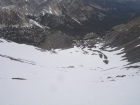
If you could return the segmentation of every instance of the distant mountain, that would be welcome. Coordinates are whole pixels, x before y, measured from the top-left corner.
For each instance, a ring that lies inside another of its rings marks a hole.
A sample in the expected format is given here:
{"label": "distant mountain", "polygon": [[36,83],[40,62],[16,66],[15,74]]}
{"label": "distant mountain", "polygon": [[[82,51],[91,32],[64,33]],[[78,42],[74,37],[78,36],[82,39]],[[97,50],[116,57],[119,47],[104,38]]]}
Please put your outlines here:
{"label": "distant mountain", "polygon": [[14,5],[16,11],[18,11],[17,13],[21,12],[24,14],[23,17],[25,19],[24,15],[26,15],[29,23],[29,19],[33,19],[33,20],[38,22],[41,25],[46,26],[60,30],[66,30],[66,33],[69,29],[72,32],[70,33],[75,35],[79,33],[73,33],[74,29],[75,29],[79,32],[78,30],[82,30],[84,29],[83,33],[93,31],[99,33],[104,32],[104,31],[109,29],[113,26],[125,22],[129,19],[134,15],[138,13],[140,13],[140,1],[126,0],[115,0],[117,1],[109,0],[73,0],[69,1],[65,0],[2,0],[0,1],[1,7],[2,8],[8,8],[8,6]]}
{"label": "distant mountain", "polygon": [[[138,0],[98,0],[62,0],[0,0],[0,28],[1,26],[0,33],[0,37],[1,37],[20,43],[24,43],[42,47],[48,49],[55,47],[53,48],[60,48],[60,47],[55,39],[57,35],[63,38],[57,38],[60,40],[57,42],[62,42],[61,45],[67,44],[70,48],[72,43],[71,41],[76,40],[80,40],[85,38],[92,38],[102,36],[106,36],[105,33],[111,29],[113,27],[119,24],[124,24],[131,20],[132,18],[138,14],[140,14],[140,1]],[[47,41],[46,47],[44,47],[44,43]],[[56,44],[51,44],[49,43],[53,43],[56,42]],[[68,47],[64,46],[62,47],[66,48]],[[51,39],[51,42],[48,41]]]}

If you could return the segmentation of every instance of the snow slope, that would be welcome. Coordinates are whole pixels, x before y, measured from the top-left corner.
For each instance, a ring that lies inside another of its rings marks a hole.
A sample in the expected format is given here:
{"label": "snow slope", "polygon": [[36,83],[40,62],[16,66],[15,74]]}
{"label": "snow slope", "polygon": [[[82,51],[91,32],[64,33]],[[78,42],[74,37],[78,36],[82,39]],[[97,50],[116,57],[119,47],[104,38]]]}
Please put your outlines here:
{"label": "snow slope", "polygon": [[[0,39],[0,105],[139,105],[140,103],[139,98],[140,100],[140,78],[139,74],[140,68],[133,68],[127,69],[126,66],[129,62],[125,61],[121,61],[123,55],[117,55],[124,50],[122,49],[112,52],[103,51],[99,49],[100,45],[95,45],[98,47],[93,49],[85,48],[83,49],[76,47],[70,49],[64,50],[59,49],[50,51],[44,51],[40,49],[35,47],[22,44],[18,44],[13,42],[9,42],[3,39]],[[103,60],[108,60],[109,62],[107,65]],[[135,66],[140,65],[139,63],[128,66]]]}

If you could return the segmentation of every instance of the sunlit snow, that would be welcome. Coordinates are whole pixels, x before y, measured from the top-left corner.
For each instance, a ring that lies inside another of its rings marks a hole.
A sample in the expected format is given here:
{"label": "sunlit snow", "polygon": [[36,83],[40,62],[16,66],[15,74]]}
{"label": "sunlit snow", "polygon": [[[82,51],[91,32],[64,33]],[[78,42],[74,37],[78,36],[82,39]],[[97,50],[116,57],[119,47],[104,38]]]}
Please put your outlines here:
{"label": "sunlit snow", "polygon": [[[18,44],[13,42],[9,42],[3,39],[0,39],[0,73],[0,105],[139,105],[140,103],[139,99],[140,93],[139,89],[140,87],[139,82],[140,84],[140,76],[136,73],[140,69],[130,69],[128,70],[125,68],[128,63],[127,61],[121,61],[124,54],[118,55],[123,49],[118,50],[113,52],[103,51],[99,47],[95,48],[84,48],[84,49],[76,47],[70,49],[64,50],[59,49],[50,51],[44,51],[40,49],[35,47],[22,44]],[[110,62],[108,64],[104,63],[104,60],[108,60]],[[140,64],[132,64],[135,65],[140,65]],[[102,54],[102,57],[98,56]]]}

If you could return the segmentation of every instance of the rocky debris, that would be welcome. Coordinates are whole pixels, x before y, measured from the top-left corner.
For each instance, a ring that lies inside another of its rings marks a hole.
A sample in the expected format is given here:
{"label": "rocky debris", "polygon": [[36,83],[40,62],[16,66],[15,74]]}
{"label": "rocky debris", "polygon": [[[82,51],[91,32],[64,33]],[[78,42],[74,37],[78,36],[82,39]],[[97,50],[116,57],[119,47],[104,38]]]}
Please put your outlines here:
{"label": "rocky debris", "polygon": [[70,67],[66,67],[69,68],[76,68],[73,66],[68,66]]}
{"label": "rocky debris", "polygon": [[8,59],[18,62],[25,63],[33,65],[36,65],[36,63],[34,62],[22,59],[11,57],[12,56],[2,55],[0,53],[0,57],[8,58]]}
{"label": "rocky debris", "polygon": [[119,75],[115,77],[119,77],[122,78],[126,76],[127,75]]}
{"label": "rocky debris", "polygon": [[99,54],[99,57],[102,58],[104,56],[101,54]]}
{"label": "rocky debris", "polygon": [[83,37],[85,38],[83,39],[87,39],[87,40],[95,38],[98,36],[96,33],[89,33]]}
{"label": "rocky debris", "polygon": [[113,77],[107,77],[109,79]]}
{"label": "rocky debris", "polygon": [[4,42],[0,40],[0,43]]}
{"label": "rocky debris", "polygon": [[21,78],[11,78],[14,80],[25,80],[27,79]]}
{"label": "rocky debris", "polygon": [[140,69],[140,66],[129,66],[125,68],[129,69],[134,68]]}
{"label": "rocky debris", "polygon": [[51,33],[51,35],[47,37],[46,38],[44,42],[40,45],[41,48],[49,50],[54,49],[66,49],[74,47],[74,46],[71,40],[69,39],[71,38],[66,35],[60,32],[53,32],[55,33]]}
{"label": "rocky debris", "polygon": [[107,60],[103,60],[104,63],[107,64],[110,62]]}

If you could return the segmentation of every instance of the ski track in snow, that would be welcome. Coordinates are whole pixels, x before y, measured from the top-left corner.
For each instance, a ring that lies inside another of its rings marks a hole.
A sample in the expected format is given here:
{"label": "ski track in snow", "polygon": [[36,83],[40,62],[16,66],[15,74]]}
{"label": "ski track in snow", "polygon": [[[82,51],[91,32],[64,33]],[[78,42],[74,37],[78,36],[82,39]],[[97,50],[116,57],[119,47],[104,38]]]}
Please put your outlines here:
{"label": "ski track in snow", "polygon": [[[132,68],[126,69],[126,65],[130,62],[125,61],[121,61],[123,55],[116,55],[124,50],[122,49],[113,52],[109,52],[100,50],[100,48],[100,44],[95,45],[99,47],[90,49],[86,48],[83,49],[75,47],[70,49],[64,50],[59,49],[50,51],[45,51],[43,52],[34,47],[23,44],[19,44],[12,42],[8,42],[4,39],[0,39],[0,97],[1,97],[0,101],[0,105],[94,105],[139,105],[140,103],[139,99],[140,95],[140,90],[139,92],[140,84],[140,78],[139,74],[140,70],[140,67],[136,69]],[[129,65],[130,66],[140,65],[140,63]],[[103,60],[108,60],[109,62],[107,65]],[[112,48],[108,48],[109,51]]]}

